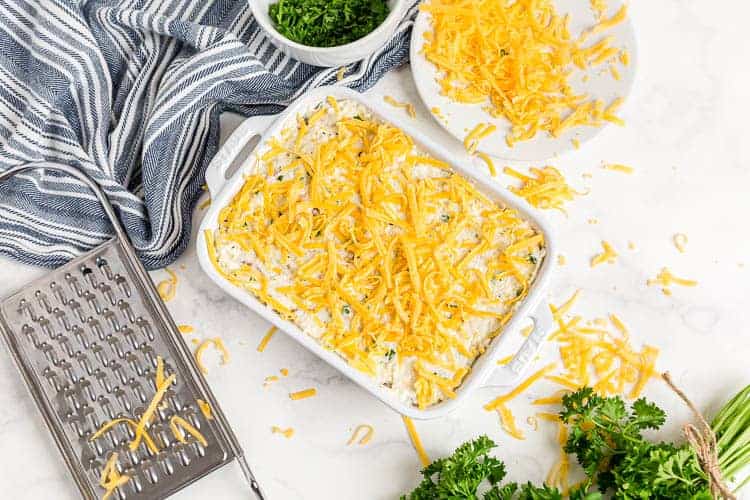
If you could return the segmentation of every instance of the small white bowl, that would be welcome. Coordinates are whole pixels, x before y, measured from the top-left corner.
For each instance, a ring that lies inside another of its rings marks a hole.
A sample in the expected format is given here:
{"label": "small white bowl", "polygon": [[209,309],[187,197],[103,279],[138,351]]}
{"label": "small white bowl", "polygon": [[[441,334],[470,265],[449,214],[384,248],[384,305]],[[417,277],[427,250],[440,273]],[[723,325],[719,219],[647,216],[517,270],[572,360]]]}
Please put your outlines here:
{"label": "small white bowl", "polygon": [[267,35],[281,51],[293,58],[307,64],[325,67],[334,67],[346,65],[365,58],[387,43],[390,39],[401,17],[406,0],[388,0],[390,12],[382,24],[366,36],[347,44],[333,47],[317,47],[307,46],[290,40],[277,31],[268,13],[269,5],[277,2],[279,0],[248,0],[255,19]]}

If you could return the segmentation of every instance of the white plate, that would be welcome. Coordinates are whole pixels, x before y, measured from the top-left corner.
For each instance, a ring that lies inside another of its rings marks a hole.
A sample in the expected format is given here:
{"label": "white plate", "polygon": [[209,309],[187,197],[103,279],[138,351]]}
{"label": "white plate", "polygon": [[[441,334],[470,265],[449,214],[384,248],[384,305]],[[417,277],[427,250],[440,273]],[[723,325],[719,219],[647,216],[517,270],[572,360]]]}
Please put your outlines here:
{"label": "white plate", "polygon": [[[212,201],[211,205],[201,224],[197,241],[197,251],[200,264],[206,274],[226,292],[289,335],[309,350],[342,372],[346,376],[403,415],[421,419],[442,417],[454,409],[475,389],[483,385],[494,372],[493,385],[513,384],[518,379],[533,358],[552,327],[552,322],[547,305],[542,303],[543,292],[550,280],[556,255],[556,239],[551,229],[537,211],[520,198],[514,196],[471,165],[462,164],[417,128],[414,122],[396,114],[382,104],[382,98],[370,98],[343,87],[328,87],[310,91],[293,103],[269,126],[267,117],[250,118],[239,126],[216,155],[207,169],[206,180]],[[247,291],[235,286],[216,271],[209,257],[203,231],[216,229],[220,210],[227,205],[244,184],[246,168],[239,168],[227,181],[226,174],[236,163],[247,167],[253,164],[252,157],[265,151],[268,139],[280,133],[290,119],[294,120],[297,114],[305,113],[324,100],[329,95],[359,102],[371,110],[376,117],[394,124],[410,135],[418,146],[436,158],[448,163],[460,174],[472,180],[476,187],[489,198],[516,210],[544,234],[546,245],[546,255],[528,295],[518,308],[501,335],[494,338],[485,353],[476,360],[471,370],[457,390],[456,399],[448,399],[422,410],[401,401],[394,392],[379,384],[369,376],[353,368],[335,352],[327,350],[293,323],[286,320]],[[508,366],[497,366],[496,361],[503,343],[514,335],[530,316],[534,321],[534,329]],[[260,135],[260,140],[252,153],[243,151]]]}
{"label": "white plate", "polygon": [[[446,130],[462,142],[477,123],[494,123],[498,130],[480,143],[478,150],[497,157],[509,160],[536,161],[547,159],[574,148],[571,139],[576,138],[582,144],[599,133],[602,127],[575,127],[555,139],[546,133],[539,133],[530,140],[517,143],[511,148],[505,143],[505,135],[509,128],[509,122],[503,118],[494,118],[481,108],[486,104],[463,104],[453,102],[441,94],[437,79],[439,70],[423,56],[424,32],[431,30],[431,22],[429,13],[419,11],[412,33],[410,58],[413,77],[421,98],[428,109],[439,108],[445,119],[435,118]],[[616,80],[611,76],[607,64],[586,72],[589,76],[587,83],[582,81],[582,72],[575,73],[569,80],[575,92],[584,92],[592,98],[601,98],[607,104],[617,97],[626,97],[630,92],[634,79],[637,60],[637,49],[633,26],[628,15],[627,20],[602,34],[592,37],[589,43],[598,41],[602,36],[615,36],[612,46],[628,48],[631,63],[625,67],[618,63],[617,68],[621,75],[621,80]],[[570,31],[573,38],[596,22],[588,1],[576,0],[555,0],[558,13],[570,13]],[[613,15],[622,5],[621,0],[611,0],[605,17]]]}

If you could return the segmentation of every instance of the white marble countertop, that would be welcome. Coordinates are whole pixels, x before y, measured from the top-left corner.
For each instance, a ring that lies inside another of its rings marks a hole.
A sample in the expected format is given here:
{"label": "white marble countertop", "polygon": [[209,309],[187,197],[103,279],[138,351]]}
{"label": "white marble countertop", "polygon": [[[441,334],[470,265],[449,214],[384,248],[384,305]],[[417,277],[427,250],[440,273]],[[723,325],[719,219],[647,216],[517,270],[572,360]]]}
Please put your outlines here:
{"label": "white marble countertop", "polygon": [[[550,162],[562,170],[572,184],[592,191],[569,206],[569,216],[545,213],[558,228],[561,250],[569,264],[558,268],[548,298],[557,303],[579,287],[584,293],[577,309],[587,315],[616,311],[629,325],[635,343],[649,342],[662,348],[658,368],[669,369],[702,409],[709,413],[750,378],[750,239],[747,235],[750,213],[750,136],[747,131],[750,69],[744,58],[750,51],[746,28],[750,7],[740,1],[724,2],[720,8],[710,0],[665,0],[631,5],[640,44],[640,66],[635,90],[624,110],[625,128],[609,127],[585,147]],[[221,335],[233,355],[227,367],[206,354],[210,371],[207,378],[229,418],[269,499],[392,499],[417,484],[420,465],[398,415],[282,334],[276,335],[262,355],[255,347],[270,325],[223,294],[199,271],[193,244],[172,268],[180,277],[176,298],[167,304],[177,323],[194,325],[198,338]],[[77,491],[5,348],[0,353],[0,478],[4,498],[77,498]],[[528,438],[517,442],[503,433],[494,414],[481,407],[500,391],[496,388],[480,388],[460,410],[445,419],[415,423],[430,457],[441,457],[466,440],[484,432],[500,444],[498,454],[507,462],[511,479],[541,481],[557,458],[554,429],[543,424],[535,433],[524,423],[534,411],[528,401],[551,391],[539,384],[511,404]],[[416,103],[420,125],[460,155],[461,147],[438,127],[419,104],[408,67],[388,75],[372,91]],[[249,498],[237,470],[229,467],[182,491],[176,498]],[[670,412],[665,430],[668,438],[678,438],[680,424],[690,415],[659,381],[652,382],[645,392]],[[44,272],[5,260],[0,261],[0,296],[5,296]],[[696,288],[676,288],[670,298],[645,282],[667,264],[675,273],[700,281]],[[589,269],[589,261],[605,238],[621,252],[616,264]],[[352,428],[366,422],[375,428],[375,438],[366,446],[346,447]],[[630,176],[601,169],[602,161],[630,164],[637,172]],[[318,397],[292,402],[287,393],[312,386],[318,388]],[[679,254],[671,241],[676,231],[689,235],[687,253]],[[264,390],[263,378],[288,367],[290,375]],[[270,432],[272,424],[296,429],[291,440]],[[236,116],[223,119],[223,138],[239,121]],[[553,346],[548,346],[538,365],[555,356]],[[167,275],[160,270],[152,275],[157,282]],[[628,250],[627,241],[634,241],[638,250]],[[196,226],[204,212],[195,213]]]}

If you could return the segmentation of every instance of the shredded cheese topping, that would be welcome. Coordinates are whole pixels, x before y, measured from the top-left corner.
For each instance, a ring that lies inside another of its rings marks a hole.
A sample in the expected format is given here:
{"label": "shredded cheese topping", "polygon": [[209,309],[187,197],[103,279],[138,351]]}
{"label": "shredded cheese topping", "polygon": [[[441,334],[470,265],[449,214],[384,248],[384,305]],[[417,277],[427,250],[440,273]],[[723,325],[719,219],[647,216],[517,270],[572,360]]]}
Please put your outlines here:
{"label": "shredded cheese topping", "polygon": [[566,265],[567,261],[566,257],[564,255],[560,254],[557,257],[557,264],[561,266],[562,266]]}
{"label": "shredded cheese topping", "polygon": [[251,292],[285,318],[293,321],[327,348],[340,354],[350,365],[398,391],[400,397],[422,408],[453,396],[475,360],[511,318],[518,304],[525,298],[544,256],[545,243],[542,234],[513,210],[494,204],[447,164],[423,153],[405,133],[389,124],[376,120],[366,108],[351,101],[337,102],[335,112],[330,99],[312,109],[259,150],[243,187],[220,213],[218,231],[205,234],[209,255],[219,274],[237,286]]}
{"label": "shredded cheese topping", "polygon": [[289,394],[290,399],[295,400],[299,400],[309,398],[314,396],[317,394],[317,390],[314,388],[310,388],[308,389],[292,393]]}
{"label": "shredded cheese topping", "polygon": [[620,51],[610,45],[614,37],[605,37],[587,46],[586,40],[617,25],[626,19],[625,7],[611,18],[603,19],[576,39],[571,36],[568,27],[568,16],[558,14],[552,0],[430,0],[421,4],[420,9],[430,14],[432,30],[425,32],[424,55],[439,71],[438,81],[442,94],[459,103],[483,104],[492,116],[506,118],[512,126],[505,139],[510,147],[516,142],[531,139],[539,132],[546,132],[557,137],[570,128],[578,126],[600,126],[604,120],[620,122],[612,113],[607,113],[603,102],[575,92],[569,83],[570,76],[620,57]]}
{"label": "shredded cheese topping", "polygon": [[171,270],[169,268],[165,268],[165,271],[169,274],[169,278],[160,282],[157,286],[157,290],[160,296],[165,303],[173,299],[175,295],[178,282],[178,278],[176,274]]}
{"label": "shredded cheese topping", "polygon": [[572,201],[577,196],[587,194],[576,191],[570,187],[561,172],[552,166],[546,166],[540,169],[533,167],[529,168],[530,175],[523,174],[509,167],[504,168],[504,173],[521,181],[521,186],[507,186],[510,191],[523,198],[534,207],[545,209],[556,209],[566,213],[563,207],[568,202]]}
{"label": "shredded cheese topping", "polygon": [[513,359],[515,355],[512,354],[500,359],[500,360],[497,361],[497,364],[503,366],[509,364]]}
{"label": "shredded cheese topping", "polygon": [[273,325],[266,333],[259,344],[257,348],[257,352],[263,352],[266,348],[271,339],[278,329]]}
{"label": "shredded cheese topping", "polygon": [[427,467],[431,462],[422,444],[420,437],[417,432],[413,422],[409,417],[402,415],[402,419],[406,428],[411,441],[424,467]]}
{"label": "shredded cheese topping", "polygon": [[183,334],[189,334],[193,332],[195,330],[193,326],[189,325],[179,325],[178,327],[178,331]]}
{"label": "shredded cheese topping", "polygon": [[601,244],[603,251],[602,253],[597,255],[592,258],[590,263],[590,267],[595,267],[603,263],[608,263],[613,264],[618,256],[617,252],[614,249],[611,244],[606,241],[602,241]]}
{"label": "shredded cheese topping", "polygon": [[290,371],[286,368],[281,368],[280,371],[281,375],[285,377],[288,376],[289,372]]}
{"label": "shredded cheese topping", "polygon": [[487,123],[480,123],[473,128],[465,138],[463,143],[466,150],[469,154],[474,154],[479,146],[480,141],[492,133],[497,129],[496,125]]}
{"label": "shredded cheese topping", "polygon": [[399,102],[390,96],[385,96],[384,101],[392,106],[399,108],[403,108],[411,118],[416,118],[416,111],[414,105],[410,103]]}
{"label": "shredded cheese topping", "polygon": [[[371,425],[367,424],[361,424],[356,427],[353,432],[350,438],[346,444],[351,445],[355,442],[360,445],[365,445],[371,440],[374,435],[374,429]],[[365,430],[365,434],[357,441],[361,430]]]}

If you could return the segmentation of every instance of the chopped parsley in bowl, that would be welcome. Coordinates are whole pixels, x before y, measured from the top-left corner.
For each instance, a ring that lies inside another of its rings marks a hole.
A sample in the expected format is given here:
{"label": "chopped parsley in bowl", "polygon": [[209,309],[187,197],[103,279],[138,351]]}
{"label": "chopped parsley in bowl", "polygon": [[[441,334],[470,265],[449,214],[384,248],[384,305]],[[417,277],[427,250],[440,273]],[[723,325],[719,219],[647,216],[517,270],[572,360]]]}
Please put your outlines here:
{"label": "chopped parsley in bowl", "polygon": [[334,47],[348,44],[366,36],[383,23],[390,11],[388,4],[385,0],[281,0],[269,5],[268,14],[278,32],[290,40],[310,47]]}

